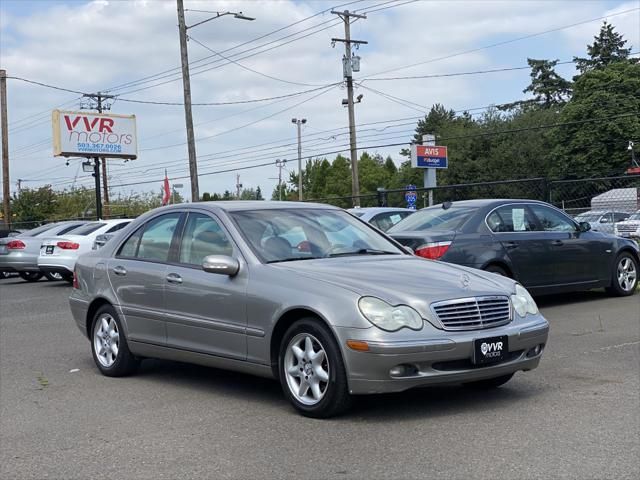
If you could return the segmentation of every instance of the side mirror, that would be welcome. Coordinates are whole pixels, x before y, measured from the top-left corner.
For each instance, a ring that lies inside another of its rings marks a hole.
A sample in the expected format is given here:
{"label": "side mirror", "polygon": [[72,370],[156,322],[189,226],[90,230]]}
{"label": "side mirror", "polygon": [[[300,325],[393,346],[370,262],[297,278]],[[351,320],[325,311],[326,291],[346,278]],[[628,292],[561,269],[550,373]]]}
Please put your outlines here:
{"label": "side mirror", "polygon": [[580,222],[579,225],[579,231],[582,232],[586,232],[590,230],[591,230],[591,226],[589,222]]}
{"label": "side mirror", "polygon": [[231,277],[236,275],[240,268],[238,260],[229,256],[223,255],[208,255],[203,260],[202,267],[205,272],[230,276]]}

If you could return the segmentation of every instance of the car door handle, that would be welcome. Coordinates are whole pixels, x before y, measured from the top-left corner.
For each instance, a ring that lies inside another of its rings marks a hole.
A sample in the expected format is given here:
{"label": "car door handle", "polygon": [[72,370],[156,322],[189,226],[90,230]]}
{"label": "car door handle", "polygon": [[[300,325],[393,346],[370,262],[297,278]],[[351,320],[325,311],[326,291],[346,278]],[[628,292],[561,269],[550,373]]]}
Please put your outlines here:
{"label": "car door handle", "polygon": [[113,268],[114,275],[115,274],[120,276],[124,276],[127,274],[127,270],[123,267],[121,266],[117,266]]}
{"label": "car door handle", "polygon": [[564,242],[560,240],[555,240],[551,242],[553,246],[563,246],[564,244]]}
{"label": "car door handle", "polygon": [[505,248],[510,249],[514,249],[518,247],[519,246],[517,242],[504,242],[504,244]]}
{"label": "car door handle", "polygon": [[181,276],[175,273],[171,273],[166,276],[166,278],[167,282],[175,284],[180,284],[184,281],[183,280]]}

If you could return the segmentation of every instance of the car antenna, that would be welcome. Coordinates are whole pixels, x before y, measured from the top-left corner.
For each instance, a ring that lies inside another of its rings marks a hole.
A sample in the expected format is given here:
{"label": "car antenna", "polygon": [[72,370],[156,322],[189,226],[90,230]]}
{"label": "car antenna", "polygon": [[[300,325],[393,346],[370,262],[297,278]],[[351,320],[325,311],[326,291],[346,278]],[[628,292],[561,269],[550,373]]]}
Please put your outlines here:
{"label": "car antenna", "polygon": [[442,205],[443,210],[447,210],[452,206],[452,202],[450,201],[444,201]]}

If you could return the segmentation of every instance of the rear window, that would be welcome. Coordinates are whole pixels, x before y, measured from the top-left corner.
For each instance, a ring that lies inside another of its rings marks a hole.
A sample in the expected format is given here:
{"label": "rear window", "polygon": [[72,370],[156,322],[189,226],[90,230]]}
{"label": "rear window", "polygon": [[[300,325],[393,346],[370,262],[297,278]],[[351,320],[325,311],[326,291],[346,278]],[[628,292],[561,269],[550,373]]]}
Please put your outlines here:
{"label": "rear window", "polygon": [[38,227],[37,227],[24,233],[23,235],[32,237],[37,236],[51,229],[56,225],[54,224],[48,224]]}
{"label": "rear window", "polygon": [[85,225],[73,231],[73,235],[86,236],[96,231],[107,224],[100,222],[94,222]]}
{"label": "rear window", "polygon": [[452,206],[445,210],[440,207],[430,208],[421,210],[411,215],[389,229],[387,233],[396,233],[406,231],[418,231],[431,229],[446,230],[455,230],[463,224],[477,209],[473,207],[460,207]]}

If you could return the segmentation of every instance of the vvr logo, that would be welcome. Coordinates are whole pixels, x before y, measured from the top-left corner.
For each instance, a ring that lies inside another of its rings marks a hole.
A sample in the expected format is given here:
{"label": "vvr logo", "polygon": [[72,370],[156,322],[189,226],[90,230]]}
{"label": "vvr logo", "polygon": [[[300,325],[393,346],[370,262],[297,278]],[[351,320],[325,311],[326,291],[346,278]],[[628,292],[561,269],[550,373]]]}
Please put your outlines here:
{"label": "vvr logo", "polygon": [[495,342],[489,343],[483,342],[480,347],[482,354],[486,357],[495,357],[500,356],[501,352],[503,348],[503,342]]}

